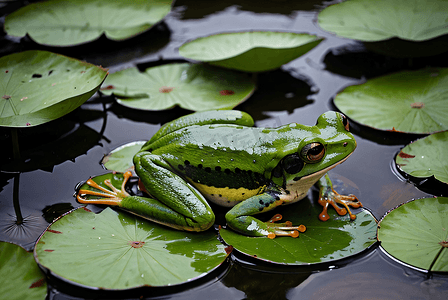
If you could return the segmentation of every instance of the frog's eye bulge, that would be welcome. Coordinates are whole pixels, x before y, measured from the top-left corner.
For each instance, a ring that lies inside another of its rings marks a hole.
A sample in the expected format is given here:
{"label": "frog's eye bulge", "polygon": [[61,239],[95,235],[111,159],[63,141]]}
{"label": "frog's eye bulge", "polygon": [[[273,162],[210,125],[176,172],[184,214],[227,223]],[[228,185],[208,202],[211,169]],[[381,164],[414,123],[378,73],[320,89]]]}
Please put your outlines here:
{"label": "frog's eye bulge", "polygon": [[342,119],[342,124],[343,122],[344,127],[347,131],[351,131],[349,129],[349,123],[348,119],[344,114],[340,114]]}
{"label": "frog's eye bulge", "polygon": [[320,143],[314,142],[304,146],[301,152],[301,156],[307,161],[311,163],[314,163],[319,161],[324,157],[325,153],[325,147]]}

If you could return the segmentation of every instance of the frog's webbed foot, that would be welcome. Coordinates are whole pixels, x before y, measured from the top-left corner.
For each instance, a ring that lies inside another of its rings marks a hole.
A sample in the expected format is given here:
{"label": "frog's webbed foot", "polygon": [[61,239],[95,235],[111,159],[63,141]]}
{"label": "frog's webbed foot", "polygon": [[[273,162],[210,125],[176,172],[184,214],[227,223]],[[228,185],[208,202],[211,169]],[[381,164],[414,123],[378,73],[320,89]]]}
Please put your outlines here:
{"label": "frog's webbed foot", "polygon": [[[105,188],[101,186],[91,179],[91,178],[87,180],[86,184],[92,187],[97,190],[92,190],[80,189],[77,194],[76,198],[79,203],[88,204],[99,204],[116,206],[120,206],[122,199],[130,195],[125,191],[125,186],[127,182],[132,175],[132,173],[128,171],[123,174],[124,179],[120,190],[114,187],[109,179],[105,180],[104,184],[111,189],[110,190]],[[84,197],[87,195],[96,196],[100,197],[93,199],[88,199]]]}
{"label": "frog's webbed foot", "polygon": [[268,229],[269,232],[267,236],[268,238],[273,239],[277,236],[289,236],[295,238],[299,236],[299,232],[303,232],[302,233],[306,231],[306,227],[303,225],[296,226],[292,226],[292,222],[288,221],[287,221],[283,223],[274,223],[281,220],[283,215],[279,214],[275,214],[270,220],[266,222]]}
{"label": "frog's webbed foot", "polygon": [[[362,207],[362,203],[358,200],[356,196],[352,195],[341,195],[335,191],[331,186],[325,192],[320,194],[319,198],[318,203],[323,206],[323,210],[319,216],[320,221],[326,221],[330,218],[327,212],[329,205],[333,207],[340,216],[344,215],[349,214],[351,220],[357,219],[355,215],[351,212],[349,206],[356,208]],[[338,203],[339,204],[345,207],[343,208],[339,207]]]}

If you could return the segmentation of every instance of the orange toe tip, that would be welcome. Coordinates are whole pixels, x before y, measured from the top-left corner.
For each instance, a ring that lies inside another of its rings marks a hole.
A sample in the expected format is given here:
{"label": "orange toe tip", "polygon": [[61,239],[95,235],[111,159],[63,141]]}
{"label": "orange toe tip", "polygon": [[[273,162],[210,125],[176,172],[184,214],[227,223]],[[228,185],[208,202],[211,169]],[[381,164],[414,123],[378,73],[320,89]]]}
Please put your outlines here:
{"label": "orange toe tip", "polygon": [[306,231],[306,226],[305,225],[301,225],[298,227],[298,231],[302,232],[302,233]]}
{"label": "orange toe tip", "polygon": [[266,236],[270,239],[274,239],[276,236],[276,234],[274,233],[270,233]]}

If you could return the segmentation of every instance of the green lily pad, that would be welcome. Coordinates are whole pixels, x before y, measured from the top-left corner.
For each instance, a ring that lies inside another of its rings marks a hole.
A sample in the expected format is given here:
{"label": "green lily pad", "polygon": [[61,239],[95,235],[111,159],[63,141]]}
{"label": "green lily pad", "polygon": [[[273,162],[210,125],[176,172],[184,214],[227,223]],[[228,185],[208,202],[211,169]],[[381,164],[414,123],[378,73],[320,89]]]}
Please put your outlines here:
{"label": "green lily pad", "polygon": [[414,177],[423,178],[434,176],[438,180],[448,184],[448,164],[446,158],[448,154],[448,131],[435,133],[409,144],[400,151],[396,157],[395,161],[399,169],[408,174]]}
{"label": "green lily pad", "polygon": [[113,94],[118,98],[117,102],[128,107],[144,110],[159,110],[168,109],[178,105],[183,108],[195,111],[202,111],[214,109],[231,109],[251,96],[255,88],[255,84],[247,74],[240,73],[199,64],[177,63],[159,66],[146,69],[144,73],[139,72],[137,68],[131,68],[111,74],[106,80],[101,91],[107,95]]}
{"label": "green lily pad", "polygon": [[117,148],[110,152],[109,154],[105,155],[101,161],[101,164],[108,170],[119,172],[123,173],[127,171],[133,171],[134,167],[133,160],[134,155],[138,152],[146,141],[138,141],[134,142],[128,143]]}
{"label": "green lily pad", "polygon": [[401,72],[372,79],[362,84],[348,87],[335,97],[334,104],[347,116],[357,122],[380,130],[397,131],[408,133],[431,133],[448,129],[448,106],[446,102],[448,98],[448,68],[436,68]]}
{"label": "green lily pad", "polygon": [[132,37],[145,31],[161,20],[170,12],[172,1],[166,0],[154,0],[150,1],[142,0],[129,1],[125,0],[117,0],[113,1],[101,0],[52,0],[43,2],[29,4],[6,17],[4,28],[9,35],[22,37],[28,34],[36,43],[54,46],[70,46],[85,43],[99,38],[103,33],[112,40],[122,40]]}
{"label": "green lily pad", "polygon": [[64,216],[51,225],[38,241],[35,248],[35,258],[39,264],[53,273],[75,284],[93,288],[116,290],[127,289],[145,286],[163,286],[180,284],[203,276],[210,272],[223,263],[227,256],[225,246],[220,243],[212,230],[198,234],[172,230],[123,212],[116,212],[108,207],[100,213],[96,214],[84,208],[79,208]]}
{"label": "green lily pad", "polygon": [[0,286],[0,294],[3,299],[16,300],[28,299],[31,300],[41,300],[45,299],[47,292],[45,277],[40,270],[34,259],[33,255],[17,245],[5,242],[0,242],[0,278],[2,278],[2,283]]}
{"label": "green lily pad", "polygon": [[380,222],[378,228],[378,239],[381,243],[382,248],[393,257],[405,263],[425,270],[447,272],[448,270],[448,217],[448,198],[444,197],[437,198],[426,198],[414,200],[404,204],[394,209],[384,216]]}
{"label": "green lily pad", "polygon": [[220,234],[224,241],[238,251],[255,258],[273,263],[292,265],[313,264],[327,262],[344,258],[357,254],[371,246],[376,240],[376,220],[366,209],[360,209],[356,214],[356,219],[352,222],[348,216],[340,216],[333,210],[328,210],[330,220],[323,222],[319,220],[318,216],[322,209],[320,205],[313,203],[306,198],[298,203],[277,209],[275,213],[280,213],[285,221],[290,221],[295,225],[304,224],[307,229],[296,238],[286,237],[278,237],[271,239],[264,237],[250,237],[241,235],[229,229],[221,229]]}
{"label": "green lily pad", "polygon": [[249,72],[262,72],[275,69],[301,56],[309,51],[319,44],[324,39],[313,35],[301,33],[283,32],[261,31],[244,32],[223,33],[200,38],[188,42],[182,45],[179,49],[179,54],[189,59],[210,63],[217,66]]}
{"label": "green lily pad", "polygon": [[0,82],[3,83],[0,88],[0,126],[13,127],[19,127],[34,126],[45,123],[58,118],[72,111],[86,101],[97,91],[107,75],[107,70],[81,61],[44,51],[25,51],[0,58]]}
{"label": "green lily pad", "polygon": [[351,0],[332,5],[327,7],[320,12],[318,16],[318,23],[323,29],[337,34],[342,37],[363,41],[376,41],[385,40],[396,37],[404,40],[419,41],[428,40],[448,33],[448,20],[446,17],[448,10],[447,2],[438,0],[378,0],[374,1],[366,0]]}

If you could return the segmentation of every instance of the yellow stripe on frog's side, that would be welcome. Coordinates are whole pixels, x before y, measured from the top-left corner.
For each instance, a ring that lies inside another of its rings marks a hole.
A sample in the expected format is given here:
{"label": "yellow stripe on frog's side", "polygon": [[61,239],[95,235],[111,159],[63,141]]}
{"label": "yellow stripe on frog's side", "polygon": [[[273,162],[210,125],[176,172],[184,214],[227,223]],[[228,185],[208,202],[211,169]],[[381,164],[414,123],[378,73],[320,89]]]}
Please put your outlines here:
{"label": "yellow stripe on frog's side", "polygon": [[259,194],[265,190],[266,186],[262,186],[256,189],[249,189],[241,187],[236,189],[227,187],[219,188],[198,183],[192,182],[195,188],[208,200],[218,205],[226,207],[232,207],[242,201]]}

